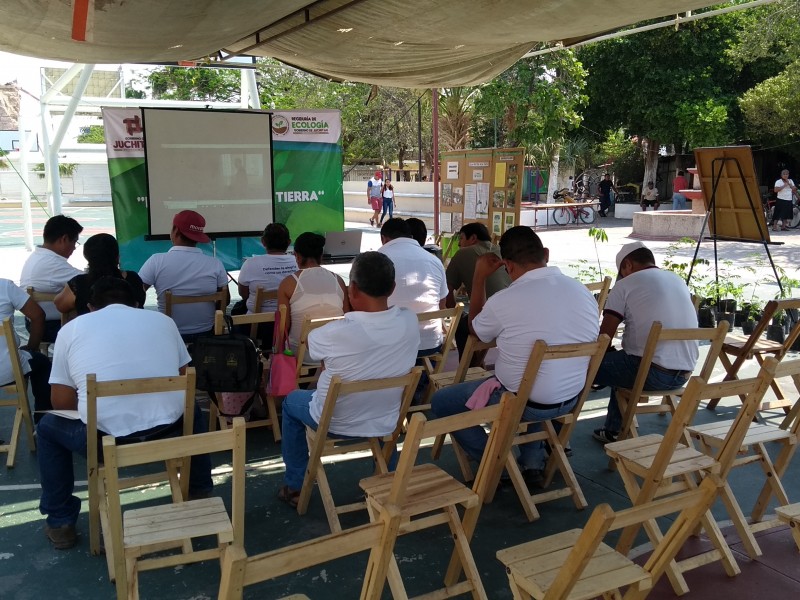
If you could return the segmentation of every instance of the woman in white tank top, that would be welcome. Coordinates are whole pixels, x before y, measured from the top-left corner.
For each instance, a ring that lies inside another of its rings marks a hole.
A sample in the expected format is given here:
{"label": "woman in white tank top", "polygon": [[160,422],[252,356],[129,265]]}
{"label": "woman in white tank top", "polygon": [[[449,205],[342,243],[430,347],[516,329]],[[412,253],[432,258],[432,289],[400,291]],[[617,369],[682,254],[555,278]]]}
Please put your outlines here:
{"label": "woman in white tank top", "polygon": [[293,352],[297,350],[303,322],[306,316],[317,318],[340,316],[350,310],[346,287],[343,280],[337,275],[320,266],[325,242],[325,238],[317,234],[306,232],[297,237],[294,247],[295,256],[299,270],[283,280],[278,288],[278,303],[288,305],[287,324],[289,328],[288,341]]}

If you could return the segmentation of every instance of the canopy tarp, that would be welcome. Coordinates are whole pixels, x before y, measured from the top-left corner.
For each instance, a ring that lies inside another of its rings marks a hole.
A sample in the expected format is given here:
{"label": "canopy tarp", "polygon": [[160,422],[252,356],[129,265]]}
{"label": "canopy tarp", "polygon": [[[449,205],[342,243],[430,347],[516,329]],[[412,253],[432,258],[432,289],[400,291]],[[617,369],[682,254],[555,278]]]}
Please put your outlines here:
{"label": "canopy tarp", "polygon": [[711,5],[708,0],[442,0],[106,0],[3,0],[0,4],[0,51],[79,63],[141,63],[198,60],[237,53],[272,57],[327,78],[401,87],[453,87],[477,84],[494,78],[539,43],[562,41],[567,44],[647,19],[669,16]]}

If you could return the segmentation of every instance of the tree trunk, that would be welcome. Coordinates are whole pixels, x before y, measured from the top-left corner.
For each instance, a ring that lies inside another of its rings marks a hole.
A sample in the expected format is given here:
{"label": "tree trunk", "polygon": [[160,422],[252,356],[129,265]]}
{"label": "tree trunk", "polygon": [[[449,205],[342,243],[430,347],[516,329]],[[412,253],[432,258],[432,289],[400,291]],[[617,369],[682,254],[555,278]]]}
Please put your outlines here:
{"label": "tree trunk", "polygon": [[645,158],[644,178],[642,184],[642,191],[646,188],[649,181],[657,183],[657,171],[660,145],[657,141],[647,137],[643,139],[643,151]]}
{"label": "tree trunk", "polygon": [[559,162],[559,152],[555,151],[551,160],[547,194],[546,203],[550,203],[554,202],[553,193],[559,188],[558,184]]}

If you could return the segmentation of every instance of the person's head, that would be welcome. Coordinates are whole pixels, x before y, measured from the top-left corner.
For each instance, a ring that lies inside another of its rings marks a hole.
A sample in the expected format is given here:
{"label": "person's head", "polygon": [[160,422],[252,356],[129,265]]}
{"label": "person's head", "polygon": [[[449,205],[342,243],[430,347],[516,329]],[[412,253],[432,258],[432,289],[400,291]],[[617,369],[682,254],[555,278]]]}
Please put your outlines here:
{"label": "person's head", "polygon": [[395,287],[395,266],[389,257],[379,252],[369,251],[360,254],[356,257],[352,265],[349,277],[348,296],[352,307],[356,310],[369,311],[384,310],[388,308],[387,302]]}
{"label": "person's head", "polygon": [[411,232],[405,220],[401,218],[389,218],[382,226],[380,232],[382,244],[384,244],[392,240],[400,238],[412,238]]}
{"label": "person's head", "polygon": [[655,259],[652,251],[641,242],[637,241],[624,245],[616,255],[616,264],[618,271],[618,280],[638,271],[655,266]]}
{"label": "person's head", "polygon": [[92,236],[87,239],[83,247],[83,254],[88,263],[88,272],[92,279],[96,279],[105,276],[113,275],[119,272],[118,266],[119,262],[119,248],[117,240],[112,235],[105,233],[101,233]]}
{"label": "person's head", "polygon": [[206,222],[203,216],[196,212],[191,210],[185,210],[176,214],[173,220],[173,225],[171,233],[171,239],[174,245],[194,246],[198,243],[206,243],[210,242],[210,238],[204,233]]}
{"label": "person's head", "polygon": [[781,178],[784,179],[788,179],[789,175],[789,170],[787,169],[783,169],[781,172]]}
{"label": "person's head", "polygon": [[487,227],[483,224],[478,222],[464,224],[459,231],[459,247],[463,248],[468,247],[483,241],[492,241]]}
{"label": "person's head", "polygon": [[546,267],[549,257],[549,250],[544,247],[539,236],[526,226],[516,226],[507,230],[502,236],[499,243],[502,258],[506,265],[506,269],[511,279],[515,280],[526,272],[538,268]]}
{"label": "person's head", "polygon": [[62,215],[57,215],[50,218],[46,223],[43,230],[43,234],[44,248],[48,249],[65,258],[69,258],[74,251],[83,227],[73,218]]}
{"label": "person's head", "polygon": [[684,171],[682,170],[678,170],[677,175],[678,176],[682,176],[684,175]]}
{"label": "person's head", "polygon": [[424,222],[417,218],[410,218],[405,220],[407,226],[411,234],[411,237],[417,241],[420,246],[424,246],[427,240],[427,229]]}
{"label": "person's head", "polygon": [[286,226],[280,223],[271,223],[266,226],[261,239],[262,244],[268,252],[276,252],[285,253],[291,242],[290,234]]}
{"label": "person's head", "polygon": [[375,172],[374,178],[377,180],[382,180],[383,176],[383,175],[382,171],[379,170]]}
{"label": "person's head", "polygon": [[604,175],[604,179],[606,180],[610,180],[611,177],[609,173],[605,173]]}
{"label": "person's head", "polygon": [[325,237],[316,233],[308,232],[304,232],[297,237],[294,244],[294,253],[299,267],[319,265],[321,263],[325,244]]}
{"label": "person's head", "polygon": [[654,182],[652,181],[648,181],[647,186],[648,188],[652,189],[654,186]]}
{"label": "person's head", "polygon": [[89,307],[91,311],[99,310],[111,304],[121,304],[135,308],[138,306],[135,298],[135,292],[131,284],[125,280],[117,277],[105,276],[97,280],[91,287],[89,303]]}

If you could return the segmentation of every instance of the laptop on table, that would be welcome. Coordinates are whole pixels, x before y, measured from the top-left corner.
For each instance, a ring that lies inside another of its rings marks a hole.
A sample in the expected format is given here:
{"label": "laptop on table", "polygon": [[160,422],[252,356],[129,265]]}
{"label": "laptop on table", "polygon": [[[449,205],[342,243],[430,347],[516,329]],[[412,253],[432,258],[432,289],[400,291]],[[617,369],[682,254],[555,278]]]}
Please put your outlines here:
{"label": "laptop on table", "polygon": [[330,232],[326,233],[326,240],[323,255],[323,260],[330,263],[345,262],[353,260],[361,251],[362,231],[343,231],[341,232]]}

